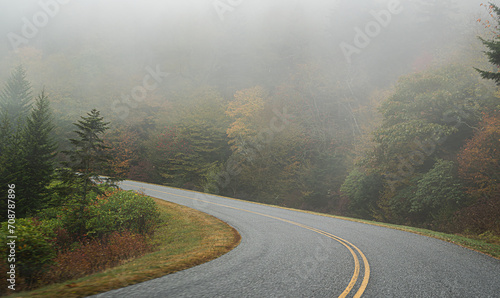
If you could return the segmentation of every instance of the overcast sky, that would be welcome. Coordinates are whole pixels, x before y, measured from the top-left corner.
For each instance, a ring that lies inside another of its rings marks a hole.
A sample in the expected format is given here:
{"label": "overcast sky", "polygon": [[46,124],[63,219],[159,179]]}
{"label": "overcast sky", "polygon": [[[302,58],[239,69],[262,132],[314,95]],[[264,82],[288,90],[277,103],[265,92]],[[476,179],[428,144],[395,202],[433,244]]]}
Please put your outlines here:
{"label": "overcast sky", "polygon": [[231,65],[230,73],[237,68],[243,72],[257,65],[262,69],[271,61],[283,60],[282,68],[305,61],[341,67],[352,63],[360,68],[378,68],[377,63],[402,65],[400,72],[416,59],[426,55],[426,46],[437,40],[445,44],[478,27],[477,18],[485,15],[485,10],[480,5],[483,0],[400,0],[192,0],[0,0],[0,66],[0,79],[6,78],[11,71],[9,61],[13,59],[16,49],[33,47],[46,57],[60,53],[65,55],[97,51],[111,57],[100,62],[105,64],[113,58],[123,65],[130,64],[131,68],[142,68],[146,65],[154,65],[169,59],[182,65],[193,64],[209,67],[214,63]]}

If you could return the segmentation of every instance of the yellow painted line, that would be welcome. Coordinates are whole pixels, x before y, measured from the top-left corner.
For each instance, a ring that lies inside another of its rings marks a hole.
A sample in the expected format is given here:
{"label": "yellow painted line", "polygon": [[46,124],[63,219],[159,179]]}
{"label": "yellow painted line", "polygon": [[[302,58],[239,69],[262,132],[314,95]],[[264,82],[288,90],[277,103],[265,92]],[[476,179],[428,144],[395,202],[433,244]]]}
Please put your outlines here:
{"label": "yellow painted line", "polygon": [[[353,297],[358,298],[362,296],[368,284],[370,273],[370,267],[367,259],[360,249],[348,241],[344,239],[324,231],[305,225],[296,222],[281,218],[261,213],[239,208],[217,203],[181,195],[154,189],[142,187],[140,188],[162,193],[175,196],[198,201],[215,205],[232,209],[246,212],[270,218],[292,224],[326,236],[340,243],[349,250],[354,260],[355,266],[353,275],[348,285],[344,291],[338,298],[344,298],[351,292],[355,285],[359,276],[360,268],[359,258],[352,248],[356,250],[363,260],[364,271],[363,280],[358,290]],[[121,184],[133,187],[138,187],[133,185],[123,183]],[[202,194],[207,195],[209,194],[199,193]]]}

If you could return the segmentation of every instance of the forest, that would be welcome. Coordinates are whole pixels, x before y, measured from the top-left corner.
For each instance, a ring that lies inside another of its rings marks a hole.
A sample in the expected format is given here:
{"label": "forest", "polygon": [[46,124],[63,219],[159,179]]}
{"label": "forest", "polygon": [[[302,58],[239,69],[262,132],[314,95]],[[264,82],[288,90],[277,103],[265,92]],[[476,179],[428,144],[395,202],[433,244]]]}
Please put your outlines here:
{"label": "forest", "polygon": [[[36,27],[36,10],[23,19],[20,8],[10,14],[2,8],[0,15],[6,24],[0,33],[9,41],[0,47],[1,118],[0,178],[2,198],[8,196],[8,184],[15,184],[19,195],[17,217],[32,217],[42,212],[47,218],[56,206],[78,201],[73,213],[77,218],[96,182],[89,178],[99,175],[154,183],[258,202],[441,231],[499,239],[500,233],[500,101],[498,68],[500,64],[500,11],[494,4],[451,1],[347,1],[277,2],[264,7],[246,2],[235,6],[204,4],[197,7],[156,7],[152,0],[129,16],[127,10],[137,8],[132,1],[124,1],[120,9],[99,6],[99,2],[59,4],[48,24]],[[31,25],[38,32],[25,36]],[[74,232],[85,229],[75,221]],[[98,142],[88,140],[93,131]]]}

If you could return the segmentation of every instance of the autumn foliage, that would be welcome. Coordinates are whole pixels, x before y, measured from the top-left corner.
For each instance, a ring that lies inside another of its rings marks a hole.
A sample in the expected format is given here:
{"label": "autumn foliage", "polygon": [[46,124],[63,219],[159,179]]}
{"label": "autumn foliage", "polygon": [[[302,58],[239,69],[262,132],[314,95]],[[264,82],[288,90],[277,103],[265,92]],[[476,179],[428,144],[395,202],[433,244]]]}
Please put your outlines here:
{"label": "autumn foliage", "polygon": [[42,278],[45,283],[49,283],[77,278],[103,270],[117,265],[126,260],[143,254],[150,251],[152,247],[147,242],[145,236],[132,233],[128,231],[123,232],[114,232],[107,236],[100,239],[88,239],[80,241],[76,244],[77,248],[70,250],[60,251],[54,259],[54,264]]}
{"label": "autumn foliage", "polygon": [[490,114],[485,114],[479,128],[471,139],[467,142],[458,156],[459,170],[460,177],[466,182],[468,192],[474,196],[489,196],[498,188],[500,176],[500,114],[498,111]]}
{"label": "autumn foliage", "polygon": [[111,133],[107,133],[104,138],[104,142],[107,147],[106,154],[114,157],[108,162],[110,173],[114,173],[116,177],[123,178],[128,178],[128,175],[133,162],[138,159],[138,137],[136,132],[118,129]]}
{"label": "autumn foliage", "polygon": [[[60,282],[94,273],[118,265],[127,260],[144,254],[152,250],[153,246],[149,240],[155,229],[161,220],[157,206],[152,198],[130,191],[111,191],[94,198],[89,205],[84,208],[84,216],[86,220],[85,234],[76,234],[72,228],[76,213],[72,212],[71,207],[63,207],[43,212],[38,214],[39,218],[16,219],[16,223],[19,246],[17,252],[18,260],[15,267],[19,269],[16,291],[32,289],[45,285]],[[7,268],[7,259],[4,250],[0,263],[0,269]],[[0,281],[0,294],[5,294],[7,287]],[[0,235],[5,238],[6,223],[3,223]]]}
{"label": "autumn foliage", "polygon": [[460,177],[464,180],[468,193],[473,197],[474,201],[471,205],[458,213],[458,221],[464,230],[480,234],[489,231],[500,235],[500,122],[500,113],[496,111],[484,115],[483,120],[474,136],[467,142],[458,156],[459,170]]}

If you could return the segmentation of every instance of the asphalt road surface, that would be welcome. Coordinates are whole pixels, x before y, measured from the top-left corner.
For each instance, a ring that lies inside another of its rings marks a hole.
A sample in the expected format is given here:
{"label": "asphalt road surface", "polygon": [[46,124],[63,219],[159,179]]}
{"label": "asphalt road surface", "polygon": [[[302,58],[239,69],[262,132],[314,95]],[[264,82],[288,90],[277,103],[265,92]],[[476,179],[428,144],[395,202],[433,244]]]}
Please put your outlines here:
{"label": "asphalt road surface", "polygon": [[439,240],[401,231],[296,211],[262,205],[160,186],[128,181],[123,181],[122,189],[142,190],[148,195],[193,208],[215,216],[237,229],[243,238],[240,245],[226,254],[210,262],[179,272],[138,284],[100,294],[94,297],[362,297],[500,297],[500,260]]}

